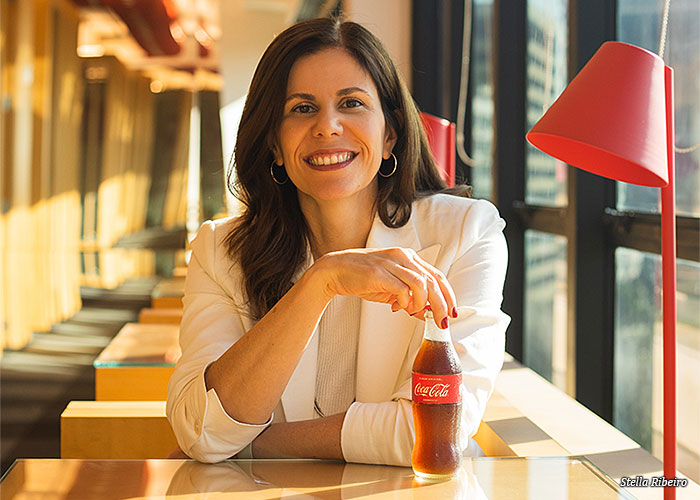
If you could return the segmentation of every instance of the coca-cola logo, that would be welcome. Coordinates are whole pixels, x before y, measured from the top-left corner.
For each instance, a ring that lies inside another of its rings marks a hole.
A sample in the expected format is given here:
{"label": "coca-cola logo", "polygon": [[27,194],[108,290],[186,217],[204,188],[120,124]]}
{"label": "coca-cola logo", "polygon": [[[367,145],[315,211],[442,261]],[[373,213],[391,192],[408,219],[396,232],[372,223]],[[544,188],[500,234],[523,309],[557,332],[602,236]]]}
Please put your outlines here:
{"label": "coca-cola logo", "polygon": [[415,393],[423,396],[432,397],[447,397],[449,393],[449,389],[451,384],[443,384],[437,383],[431,386],[422,385],[419,381],[414,389]]}
{"label": "coca-cola logo", "polygon": [[413,372],[412,377],[412,400],[417,403],[440,404],[448,404],[461,402],[461,387],[462,377],[461,373],[456,374],[434,375],[428,375]]}

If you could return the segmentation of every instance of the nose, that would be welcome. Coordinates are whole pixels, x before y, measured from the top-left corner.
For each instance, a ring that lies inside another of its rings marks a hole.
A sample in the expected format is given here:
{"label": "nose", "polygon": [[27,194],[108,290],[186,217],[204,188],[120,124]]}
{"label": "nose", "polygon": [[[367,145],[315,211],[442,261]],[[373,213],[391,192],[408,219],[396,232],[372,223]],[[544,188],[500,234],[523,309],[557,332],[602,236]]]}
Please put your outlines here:
{"label": "nose", "polygon": [[342,124],[339,116],[335,109],[330,109],[326,108],[325,110],[320,110],[316,115],[316,119],[312,131],[314,137],[321,138],[325,137],[340,136],[343,130]]}

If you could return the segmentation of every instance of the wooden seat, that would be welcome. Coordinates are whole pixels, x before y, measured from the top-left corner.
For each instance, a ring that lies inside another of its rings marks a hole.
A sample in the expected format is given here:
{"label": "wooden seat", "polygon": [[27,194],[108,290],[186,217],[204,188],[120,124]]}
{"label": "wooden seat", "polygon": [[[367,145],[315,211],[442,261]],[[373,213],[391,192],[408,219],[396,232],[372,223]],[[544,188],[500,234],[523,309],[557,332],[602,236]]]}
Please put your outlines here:
{"label": "wooden seat", "polygon": [[97,459],[131,459],[166,458],[178,445],[165,413],[165,401],[132,401],[126,402],[104,401],[71,401],[61,415],[61,458]]}
{"label": "wooden seat", "polygon": [[143,308],[139,313],[139,323],[175,324],[180,324],[183,312],[182,308]]}
{"label": "wooden seat", "polygon": [[179,325],[173,324],[127,323],[98,357],[94,363],[95,371],[95,393],[97,401],[134,401],[165,400],[167,396],[167,386],[175,365],[181,354],[178,342]]}
{"label": "wooden seat", "polygon": [[175,277],[173,278],[161,280],[154,289],[151,295],[152,308],[182,308],[182,298],[184,294],[185,277]]}

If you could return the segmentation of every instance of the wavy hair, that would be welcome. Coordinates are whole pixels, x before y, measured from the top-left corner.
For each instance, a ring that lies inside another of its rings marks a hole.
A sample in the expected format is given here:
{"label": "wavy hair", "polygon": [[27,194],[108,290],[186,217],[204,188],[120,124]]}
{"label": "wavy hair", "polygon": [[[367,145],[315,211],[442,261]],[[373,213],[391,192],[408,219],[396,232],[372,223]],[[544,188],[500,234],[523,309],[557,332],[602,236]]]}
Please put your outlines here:
{"label": "wavy hair", "polygon": [[391,58],[379,40],[370,32],[359,24],[338,19],[318,18],[293,25],[278,35],[267,48],[255,70],[240,122],[232,165],[228,172],[228,187],[243,205],[242,213],[227,236],[225,242],[230,257],[241,266],[249,313],[255,320],[264,316],[291,287],[298,269],[305,259],[310,231],[300,208],[296,188],[290,181],[280,186],[270,176],[270,167],[274,159],[272,145],[276,143],[286,95],[288,78],[293,65],[300,58],[328,48],[344,48],[371,77],[377,89],[386,123],[396,132],[397,140],[393,152],[397,159],[398,167],[395,174],[387,178],[379,177],[377,198],[375,208],[386,227],[397,228],[406,224],[410,217],[412,204],[416,199],[441,191],[467,196],[470,188],[462,186],[448,190],[437,169],[415,103]]}

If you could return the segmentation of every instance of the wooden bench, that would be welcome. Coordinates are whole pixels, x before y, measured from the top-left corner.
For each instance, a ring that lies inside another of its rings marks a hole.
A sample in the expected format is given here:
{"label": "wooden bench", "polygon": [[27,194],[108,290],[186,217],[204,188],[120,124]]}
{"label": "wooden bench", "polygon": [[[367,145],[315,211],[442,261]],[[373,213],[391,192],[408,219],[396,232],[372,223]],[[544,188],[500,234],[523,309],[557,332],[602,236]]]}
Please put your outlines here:
{"label": "wooden bench", "polygon": [[172,277],[177,278],[185,278],[187,273],[187,266],[178,266],[173,269],[172,273]]}
{"label": "wooden bench", "polygon": [[127,323],[117,334],[94,362],[95,374],[95,396],[97,401],[155,401],[167,399],[167,386],[175,365],[181,354],[178,341],[179,325],[171,324]]}
{"label": "wooden bench", "polygon": [[165,279],[160,281],[153,290],[151,296],[152,308],[183,308],[182,299],[184,292],[185,278],[181,277],[174,277],[176,278]]}
{"label": "wooden bench", "polygon": [[180,324],[183,312],[182,308],[143,308],[139,313],[139,323],[175,324]]}
{"label": "wooden bench", "polygon": [[132,459],[165,458],[178,446],[165,412],[165,401],[131,401],[127,402],[105,401],[71,401],[61,415],[61,458],[102,459]]}

